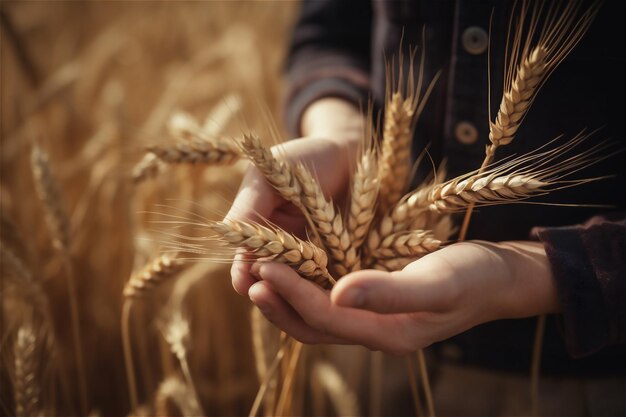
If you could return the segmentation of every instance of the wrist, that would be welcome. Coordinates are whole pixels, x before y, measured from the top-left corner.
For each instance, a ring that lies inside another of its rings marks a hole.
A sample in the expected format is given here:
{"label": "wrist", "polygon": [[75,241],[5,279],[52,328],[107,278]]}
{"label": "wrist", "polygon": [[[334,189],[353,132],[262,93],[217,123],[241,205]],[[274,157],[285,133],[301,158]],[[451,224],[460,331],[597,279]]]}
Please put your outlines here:
{"label": "wrist", "polygon": [[362,140],[366,124],[366,118],[355,104],[341,98],[327,97],[316,101],[310,104],[303,113],[301,121],[301,131],[304,136],[325,138],[336,142],[340,144],[351,146],[358,143]]}

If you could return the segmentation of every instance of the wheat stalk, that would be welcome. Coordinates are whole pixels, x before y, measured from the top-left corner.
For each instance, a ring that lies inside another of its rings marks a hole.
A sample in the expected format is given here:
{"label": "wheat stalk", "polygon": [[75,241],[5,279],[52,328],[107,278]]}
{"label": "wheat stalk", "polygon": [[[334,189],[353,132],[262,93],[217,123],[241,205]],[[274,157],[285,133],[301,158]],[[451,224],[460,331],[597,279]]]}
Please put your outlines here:
{"label": "wheat stalk", "polygon": [[374,149],[367,149],[362,155],[358,163],[352,184],[350,205],[347,223],[347,229],[353,247],[358,250],[366,238],[376,213],[376,205],[379,193],[380,186],[377,158],[376,153]]}
{"label": "wheat stalk", "polygon": [[146,296],[148,292],[165,281],[178,273],[183,269],[185,265],[181,260],[177,259],[175,254],[164,254],[159,256],[130,278],[123,291],[123,295],[127,298],[137,298]]}
{"label": "wheat stalk", "polygon": [[70,235],[69,220],[62,206],[58,183],[52,171],[47,154],[37,145],[34,145],[31,152],[31,167],[38,196],[42,203],[45,211],[47,223],[50,230],[55,248],[60,252],[66,274],[68,296],[70,304],[70,317],[72,329],[72,336],[77,365],[78,387],[80,395],[81,412],[86,415],[88,391],[82,347],[82,340],[79,313],[78,296],[72,263],[70,257]]}
{"label": "wheat stalk", "polygon": [[251,249],[256,256],[289,265],[302,276],[315,282],[325,288],[329,288],[336,282],[329,273],[327,267],[327,256],[325,252],[310,242],[307,242],[279,229],[271,229],[265,226],[227,219],[222,222],[213,223],[210,227],[230,245]]}
{"label": "wheat stalk", "polygon": [[14,392],[16,411],[16,415],[22,417],[37,417],[41,408],[41,391],[37,374],[37,359],[36,355],[37,341],[37,336],[33,328],[29,325],[22,325],[18,331],[14,346],[15,377]]}

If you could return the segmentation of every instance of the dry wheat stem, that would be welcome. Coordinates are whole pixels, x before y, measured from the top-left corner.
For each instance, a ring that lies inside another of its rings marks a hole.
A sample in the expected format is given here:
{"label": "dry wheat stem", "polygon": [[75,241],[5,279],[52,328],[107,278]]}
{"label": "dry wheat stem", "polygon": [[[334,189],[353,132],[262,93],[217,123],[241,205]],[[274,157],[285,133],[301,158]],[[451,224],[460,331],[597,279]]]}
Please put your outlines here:
{"label": "dry wheat stem", "polygon": [[130,325],[131,313],[133,302],[133,298],[128,298],[124,301],[121,320],[122,341],[123,343],[124,358],[131,406],[131,413],[138,409],[139,405],[135,372],[130,332]]}
{"label": "dry wheat stem", "polygon": [[16,411],[16,415],[20,417],[34,417],[38,416],[41,409],[41,391],[37,374],[38,359],[36,352],[38,340],[35,332],[31,325],[27,324],[21,326],[18,331],[14,346],[15,379],[14,386],[14,392]]}
{"label": "dry wheat stem", "polygon": [[344,224],[342,215],[335,207],[332,201],[327,200],[319,183],[312,174],[303,164],[299,163],[295,167],[295,174],[301,186],[303,205],[308,212],[320,236],[325,248],[331,255],[334,270],[341,276],[360,269],[360,258]]}
{"label": "dry wheat stem", "polygon": [[188,363],[187,356],[186,340],[188,339],[190,330],[188,321],[183,317],[180,310],[176,309],[169,317],[168,322],[163,331],[163,334],[165,339],[169,345],[172,352],[178,359],[181,367],[181,369],[193,396],[196,400],[196,403],[199,404],[199,399]]}
{"label": "dry wheat stem", "polygon": [[410,387],[411,391],[411,395],[414,403],[415,411],[415,416],[419,417],[423,415],[422,407],[418,389],[417,380],[415,376],[414,367],[413,361],[411,355],[405,355],[405,363],[409,380]]}
{"label": "dry wheat stem", "polygon": [[325,252],[310,242],[306,242],[290,234],[279,229],[271,229],[265,226],[227,219],[222,222],[216,222],[209,226],[229,244],[238,247],[244,247],[250,249],[256,256],[289,265],[302,276],[318,284],[324,288],[330,288],[336,282],[327,270],[327,256]]}
{"label": "dry wheat stem", "polygon": [[313,376],[321,385],[330,399],[336,411],[338,416],[355,416],[360,415],[358,401],[355,393],[350,388],[335,367],[329,363],[324,361],[320,361],[313,366]]}
{"label": "dry wheat stem", "polygon": [[292,396],[294,379],[296,372],[296,368],[302,352],[303,344],[294,340],[292,346],[286,370],[282,388],[277,405],[275,415],[280,416],[284,415],[288,405],[291,401]]}
{"label": "dry wheat stem", "polygon": [[281,333],[281,339],[279,349],[274,359],[268,368],[265,377],[260,386],[249,413],[249,417],[255,417],[262,404],[266,392],[269,386],[270,382],[274,377],[285,354],[286,350],[290,344],[291,339],[287,337],[284,333]]}
{"label": "dry wheat stem", "polygon": [[364,151],[359,161],[352,183],[351,196],[349,212],[347,223],[347,228],[350,239],[355,250],[359,250],[367,235],[376,213],[376,205],[379,193],[380,185],[378,178],[378,168],[376,152],[372,148]]}
{"label": "dry wheat stem", "polygon": [[185,266],[183,262],[177,258],[177,254],[164,254],[159,256],[130,278],[123,291],[123,295],[127,298],[138,298],[146,296],[148,293],[165,281],[179,273]]}
{"label": "dry wheat stem", "polygon": [[420,376],[424,393],[426,400],[428,412],[429,417],[435,417],[435,413],[433,397],[431,389],[428,375],[427,366],[425,358],[423,349],[419,349],[417,352],[417,359]]}
{"label": "dry wheat stem", "polygon": [[537,325],[535,333],[532,355],[532,359],[530,375],[530,400],[531,416],[539,416],[540,401],[539,390],[539,384],[541,365],[541,352],[543,345],[543,341],[545,330],[546,315],[540,315],[537,320]]}

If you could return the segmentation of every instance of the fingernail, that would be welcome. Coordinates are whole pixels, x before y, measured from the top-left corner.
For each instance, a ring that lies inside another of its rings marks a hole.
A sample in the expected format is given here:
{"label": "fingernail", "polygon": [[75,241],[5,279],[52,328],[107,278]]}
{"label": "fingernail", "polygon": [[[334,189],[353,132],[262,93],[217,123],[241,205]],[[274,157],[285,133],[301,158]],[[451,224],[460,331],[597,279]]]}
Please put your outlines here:
{"label": "fingernail", "polygon": [[364,305],[365,299],[365,291],[360,288],[350,288],[346,290],[345,294],[342,298],[344,299],[344,303],[350,306],[355,307],[360,307]]}
{"label": "fingernail", "polygon": [[258,279],[260,279],[260,272],[261,264],[260,262],[256,262],[252,264],[252,265],[249,272],[252,276]]}

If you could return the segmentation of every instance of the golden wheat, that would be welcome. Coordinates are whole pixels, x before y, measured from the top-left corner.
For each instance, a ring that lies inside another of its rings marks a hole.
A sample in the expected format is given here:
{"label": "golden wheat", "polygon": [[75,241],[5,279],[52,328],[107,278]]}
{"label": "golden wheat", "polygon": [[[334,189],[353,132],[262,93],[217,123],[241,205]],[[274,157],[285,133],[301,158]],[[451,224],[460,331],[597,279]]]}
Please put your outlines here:
{"label": "golden wheat", "polygon": [[164,254],[159,256],[130,278],[123,291],[123,295],[128,298],[135,298],[144,297],[148,292],[168,279],[174,276],[183,269],[185,265],[181,260],[177,259],[175,254]]}
{"label": "golden wheat", "polygon": [[372,148],[364,151],[358,163],[352,184],[350,205],[347,223],[347,227],[352,245],[357,251],[360,248],[366,237],[376,213],[376,208],[380,185],[376,152]]}
{"label": "golden wheat", "polygon": [[279,229],[271,229],[261,225],[231,220],[228,219],[222,222],[213,223],[210,227],[229,244],[239,247],[245,247],[252,250],[257,257],[288,264],[302,276],[315,282],[325,288],[330,287],[336,282],[329,273],[327,267],[328,260],[325,252],[311,243],[303,241],[292,235]]}
{"label": "golden wheat", "polygon": [[[166,417],[178,415],[176,411],[180,411],[184,417],[195,417],[203,415],[199,405],[195,397],[188,387],[176,377],[170,377],[159,385],[155,401],[155,410],[158,416],[162,416]],[[172,411],[172,405],[177,409]]]}
{"label": "golden wheat", "polygon": [[434,237],[431,231],[415,230],[414,231],[394,233],[387,236],[381,240],[370,238],[367,243],[367,254],[374,262],[381,259],[401,257],[418,257],[438,250],[441,246],[441,242]]}
{"label": "golden wheat", "polygon": [[38,417],[41,410],[41,391],[37,368],[38,361],[36,349],[37,349],[37,336],[32,326],[27,324],[20,327],[18,331],[14,346],[15,377],[14,388],[16,415],[22,417]]}

